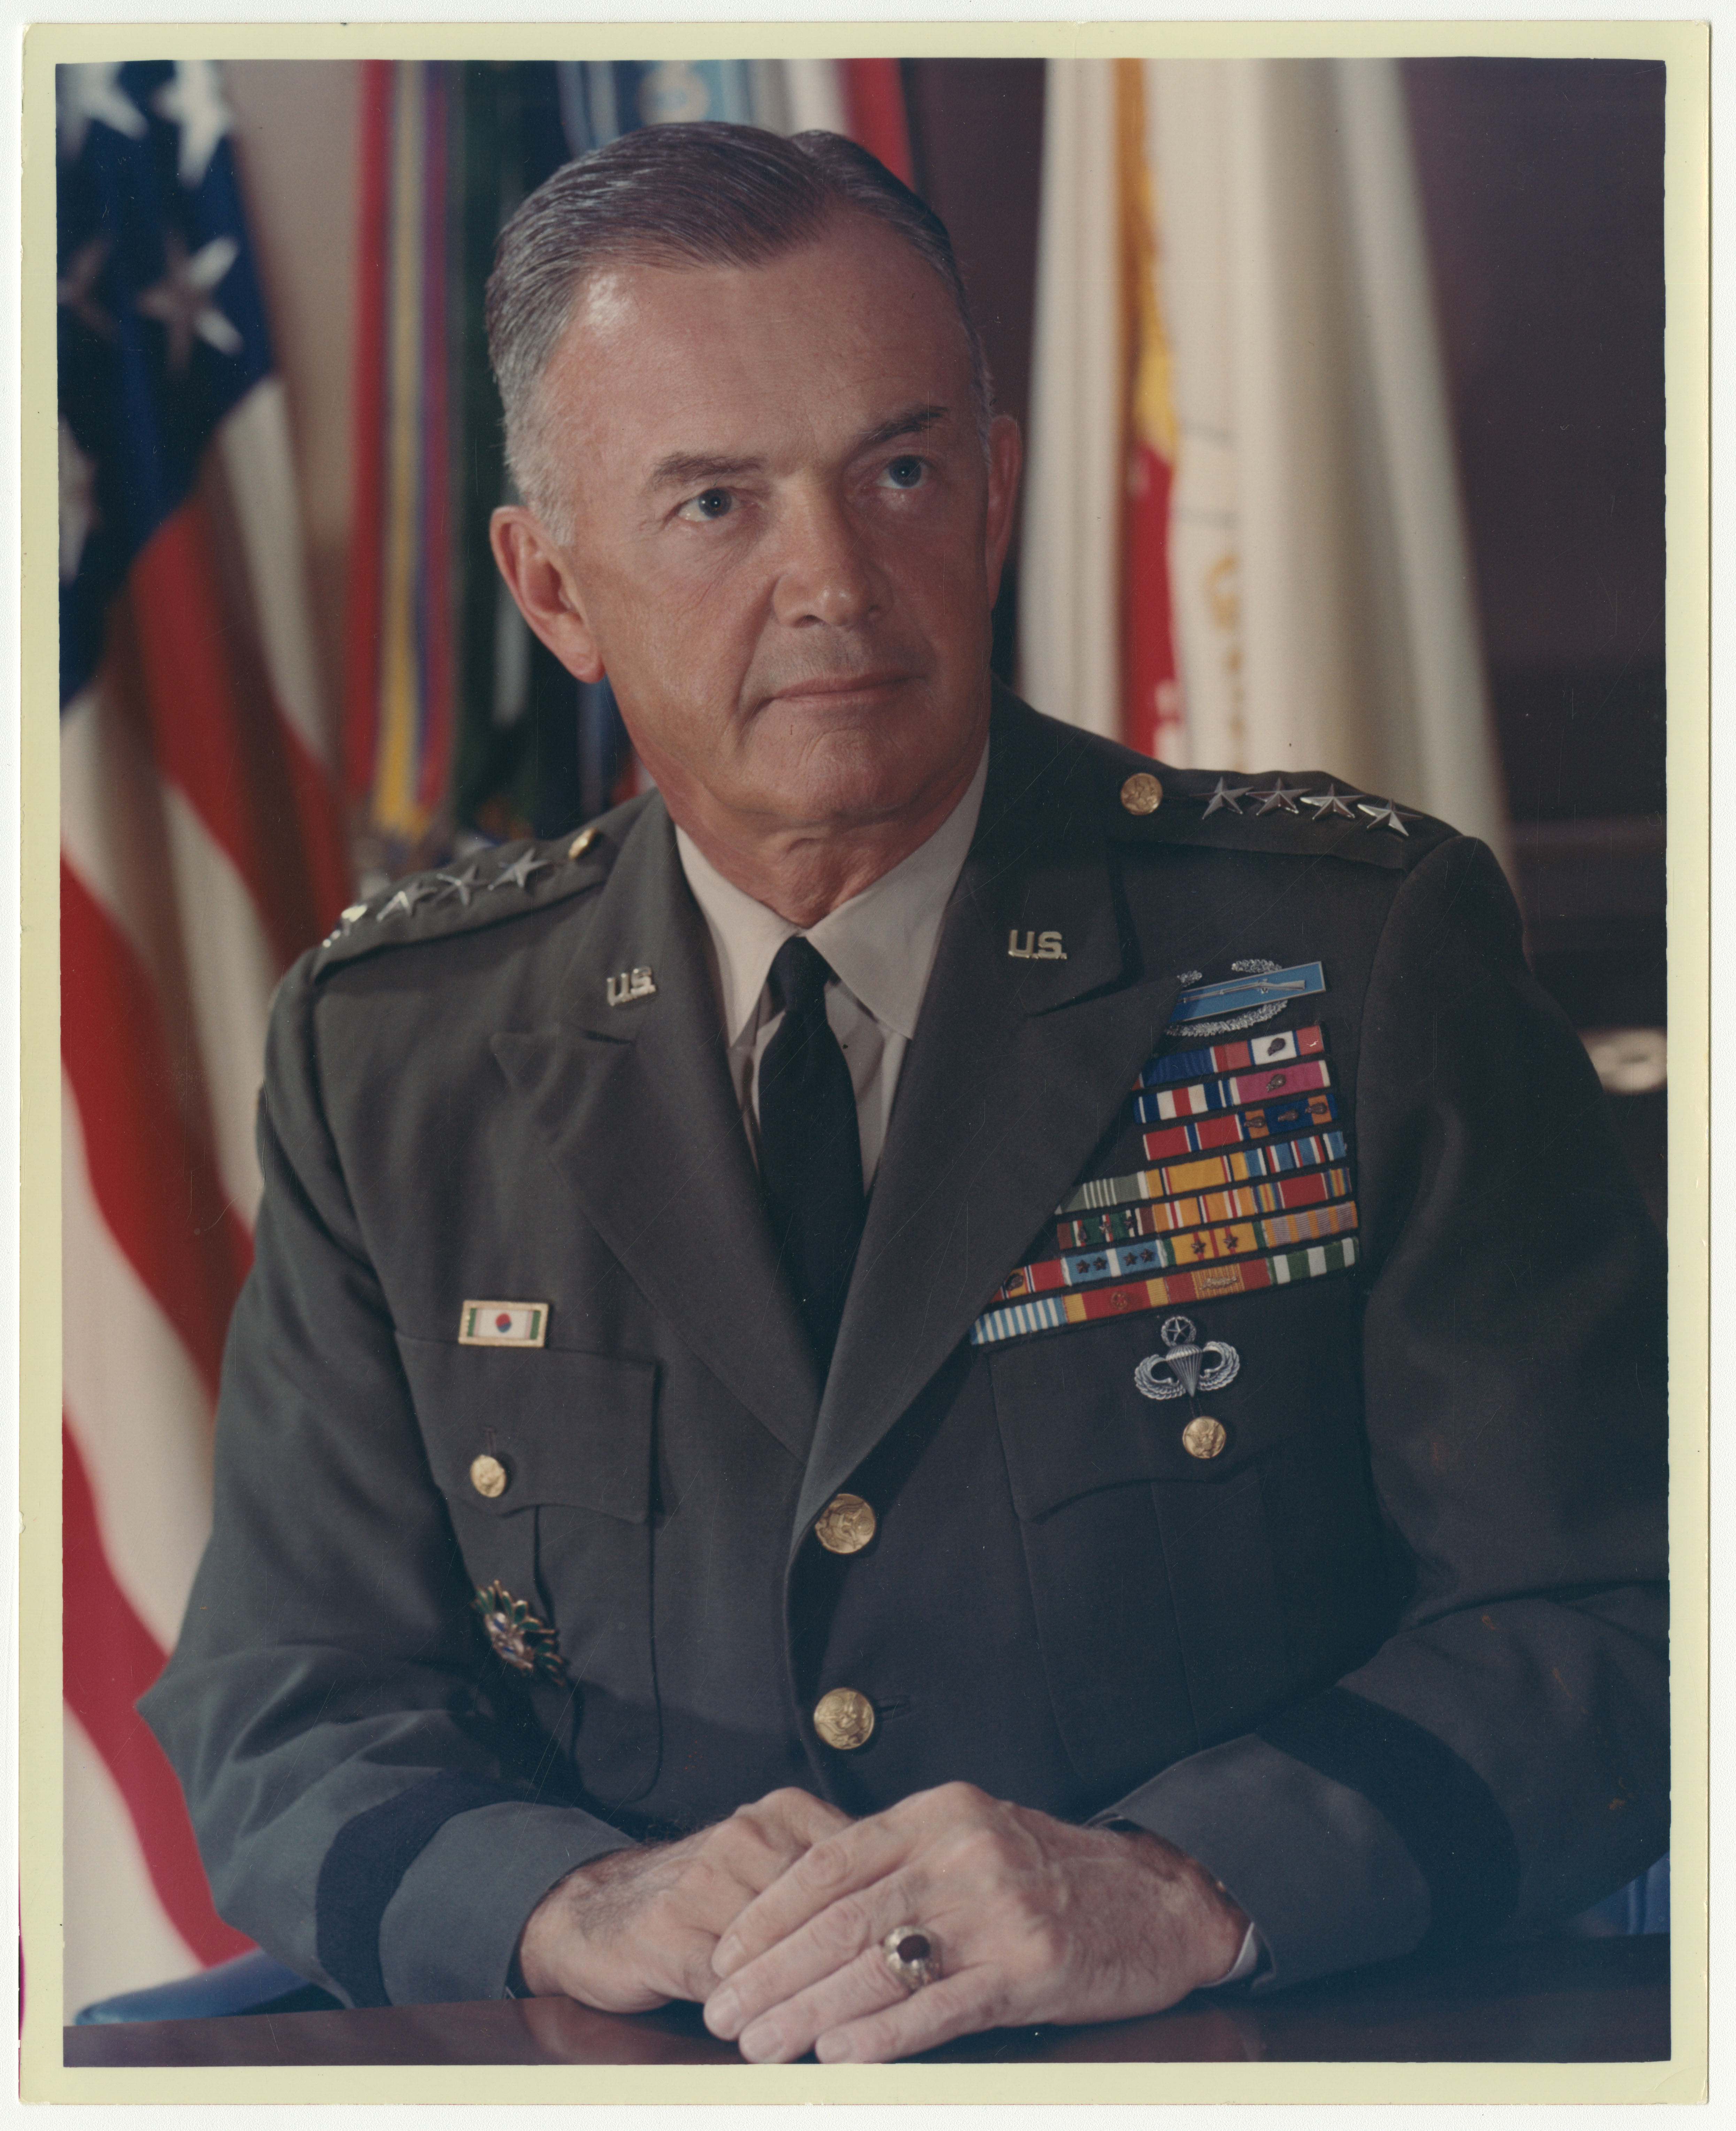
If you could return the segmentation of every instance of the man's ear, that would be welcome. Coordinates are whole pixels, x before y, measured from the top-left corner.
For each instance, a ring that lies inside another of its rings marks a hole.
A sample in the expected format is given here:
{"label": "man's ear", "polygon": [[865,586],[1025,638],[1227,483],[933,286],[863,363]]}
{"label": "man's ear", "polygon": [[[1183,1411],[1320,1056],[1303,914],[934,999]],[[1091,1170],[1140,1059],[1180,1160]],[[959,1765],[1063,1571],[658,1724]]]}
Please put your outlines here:
{"label": "man's ear", "polygon": [[594,682],[603,678],[604,666],[563,557],[540,520],[525,505],[496,508],[491,519],[490,541],[498,567],[530,629],[568,671],[582,681]]}
{"label": "man's ear", "polygon": [[1022,439],[1017,422],[1009,415],[995,416],[990,429],[985,535],[985,567],[990,604],[996,598],[1012,528],[1022,459]]}

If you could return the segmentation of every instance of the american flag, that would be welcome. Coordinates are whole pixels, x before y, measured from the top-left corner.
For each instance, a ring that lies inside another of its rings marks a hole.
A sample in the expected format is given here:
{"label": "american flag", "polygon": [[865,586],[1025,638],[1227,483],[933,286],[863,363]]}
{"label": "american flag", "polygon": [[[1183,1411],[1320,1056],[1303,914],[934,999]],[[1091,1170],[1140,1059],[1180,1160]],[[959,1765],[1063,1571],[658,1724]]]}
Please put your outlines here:
{"label": "american flag", "polygon": [[259,1182],[252,1132],[269,994],[292,958],[326,930],[347,898],[348,870],[307,611],[287,419],[245,223],[220,69],[200,60],[62,65],[57,70],[64,1187],[64,1574],[68,2003],[221,1960],[247,1943],[215,1916],[174,1776],[132,1707],[173,1645],[209,1516],[209,1439],[223,1338],[248,1259]]}

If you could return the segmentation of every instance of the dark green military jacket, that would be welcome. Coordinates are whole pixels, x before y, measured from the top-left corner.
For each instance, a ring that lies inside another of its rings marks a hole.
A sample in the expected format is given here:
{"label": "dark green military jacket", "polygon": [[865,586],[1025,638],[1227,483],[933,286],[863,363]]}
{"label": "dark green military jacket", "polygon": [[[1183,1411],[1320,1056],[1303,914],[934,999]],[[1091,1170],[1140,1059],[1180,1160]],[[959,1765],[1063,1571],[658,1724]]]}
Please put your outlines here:
{"label": "dark green military jacket", "polygon": [[[1171,1838],[1222,1880],[1260,1926],[1273,1983],[1568,1916],[1642,1870],[1666,1846],[1664,1440],[1660,1258],[1576,1037],[1526,970],[1514,907],[1489,852],[1436,822],[1330,797],[1326,778],[1247,779],[1259,796],[1214,802],[1215,777],[1155,767],[1160,788],[1125,783],[1155,766],[1000,699],[984,803],[904,1068],[833,1364],[822,1388],[775,1257],[728,1075],[703,934],[660,800],[631,802],[584,840],[516,847],[384,894],[292,971],[274,1012],[260,1129],[266,1195],[224,1367],[213,1535],[174,1661],[143,1707],[182,1776],[222,1913],[294,1967],[361,2004],[500,1994],[525,1917],[561,1875],[615,1846],[693,1829],[781,1784],[801,1784],[859,1815],[954,1778],[1076,1822],[1115,1813]],[[1183,989],[1230,978],[1238,962],[1317,970],[1321,988],[1240,1029],[1175,1023]],[[873,1539],[839,1553],[814,1528],[840,1491],[870,1505]],[[1173,1152],[1211,1086],[1238,1140]],[[872,1729],[860,1746],[827,1744],[813,1712],[837,1691]],[[1299,1201],[1274,1187],[1311,1168],[1327,1181]],[[1243,1199],[1190,1207],[1216,1176]]]}

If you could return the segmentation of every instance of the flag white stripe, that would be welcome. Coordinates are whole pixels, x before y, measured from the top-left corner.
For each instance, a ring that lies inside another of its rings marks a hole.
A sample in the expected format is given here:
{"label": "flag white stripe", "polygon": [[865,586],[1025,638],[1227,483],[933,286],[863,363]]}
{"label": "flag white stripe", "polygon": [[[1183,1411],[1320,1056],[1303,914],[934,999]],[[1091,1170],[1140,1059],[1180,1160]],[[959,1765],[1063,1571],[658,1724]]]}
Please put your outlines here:
{"label": "flag white stripe", "polygon": [[1053,60],[1048,63],[1033,378],[1032,438],[1019,577],[1021,688],[1038,708],[1097,732],[1120,736],[1120,537],[1124,486],[1120,465],[1121,347],[1113,62]]}
{"label": "flag white stripe", "polygon": [[209,1524],[211,1413],[204,1390],[185,1347],[113,1239],[92,1193],[77,1104],[63,1075],[63,1402],[89,1477],[103,1554],[117,1583],[151,1634],[165,1651],[174,1645]]}
{"label": "flag white stripe", "polygon": [[134,948],[169,1012],[181,1000],[178,915],[175,908],[156,760],[137,724],[121,712],[98,679],[84,690],[61,716],[60,754],[62,855],[122,936]]}
{"label": "flag white stripe", "polygon": [[99,681],[81,696],[63,720],[61,742],[62,849],[64,859],[139,956],[160,1001],[183,1104],[200,1133],[209,1132],[220,1179],[239,1217],[251,1227],[261,1185],[253,1137],[270,993],[280,972],[246,880],[179,788],[162,783],[138,726],[113,702]]}
{"label": "flag white stripe", "polygon": [[163,797],[178,896],[188,921],[184,931],[190,943],[187,976],[218,1176],[238,1216],[252,1228],[262,1187],[255,1142],[255,1124],[271,996],[278,973],[276,960],[243,878],[178,788],[165,785]]}
{"label": "flag white stripe", "polygon": [[246,575],[260,642],[277,706],[315,761],[329,765],[333,753],[312,630],[285,393],[281,380],[275,374],[262,380],[222,421],[216,433],[217,449],[243,547]]}
{"label": "flag white stripe", "polygon": [[62,1974],[64,2016],[68,2022],[84,2005],[124,1991],[143,1988],[195,1973],[202,1965],[171,1923],[156,1893],[125,1801],[97,1750],[70,1709],[65,1711],[63,1889],[66,1922]]}

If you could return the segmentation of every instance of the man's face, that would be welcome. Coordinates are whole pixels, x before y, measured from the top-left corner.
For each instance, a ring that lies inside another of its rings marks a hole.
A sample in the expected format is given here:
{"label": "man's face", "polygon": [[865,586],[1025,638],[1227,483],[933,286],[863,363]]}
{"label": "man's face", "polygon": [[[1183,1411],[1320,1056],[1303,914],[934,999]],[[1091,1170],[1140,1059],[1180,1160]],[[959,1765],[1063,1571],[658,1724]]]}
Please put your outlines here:
{"label": "man's face", "polygon": [[948,295],[936,274],[890,232],[866,217],[841,215],[821,242],[755,268],[620,266],[592,282],[544,381],[545,434],[568,509],[564,544],[546,544],[548,600],[532,625],[582,678],[607,673],[636,747],[678,819],[733,837],[832,831],[918,816],[969,779],[987,726],[990,618],[1009,526],[1019,446],[1013,424],[996,423],[987,461],[975,426],[967,347]]}

